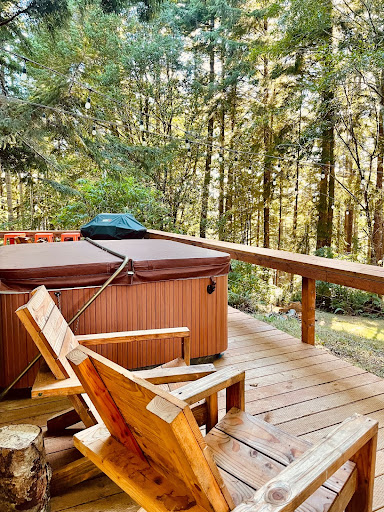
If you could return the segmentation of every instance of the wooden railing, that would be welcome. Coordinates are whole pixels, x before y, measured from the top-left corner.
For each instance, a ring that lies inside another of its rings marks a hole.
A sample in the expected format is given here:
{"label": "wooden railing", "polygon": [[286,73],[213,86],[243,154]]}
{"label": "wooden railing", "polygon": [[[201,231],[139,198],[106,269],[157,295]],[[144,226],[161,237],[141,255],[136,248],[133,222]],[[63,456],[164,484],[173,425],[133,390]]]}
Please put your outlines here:
{"label": "wooden railing", "polygon": [[[314,256],[256,247],[160,231],[149,230],[148,234],[150,238],[170,240],[229,253],[232,259],[238,260],[302,276],[302,341],[311,344],[315,343],[315,311],[316,295],[315,284],[317,280],[343,285],[383,295],[384,291],[384,268],[375,266],[334,259],[330,259]],[[51,231],[56,236],[69,232],[76,233],[76,230]],[[40,231],[23,230],[27,236],[31,236]],[[10,231],[0,231],[1,238]]]}
{"label": "wooden railing", "polygon": [[315,282],[319,280],[342,285],[380,294],[384,294],[384,268],[375,266],[315,256],[249,246],[244,245],[153,230],[149,230],[150,238],[166,239],[229,253],[232,259],[238,260],[303,276],[302,277],[302,341],[311,344],[315,343],[315,309],[316,297]]}
{"label": "wooden railing", "polygon": [[0,237],[3,238],[5,234],[9,233],[20,232],[25,233],[27,237],[32,237],[37,233],[42,233],[46,232],[53,233],[54,237],[59,237],[64,233],[80,233],[80,231],[75,229],[73,230],[42,230],[44,229],[36,230],[30,230],[18,229],[20,230],[6,231],[0,231]]}

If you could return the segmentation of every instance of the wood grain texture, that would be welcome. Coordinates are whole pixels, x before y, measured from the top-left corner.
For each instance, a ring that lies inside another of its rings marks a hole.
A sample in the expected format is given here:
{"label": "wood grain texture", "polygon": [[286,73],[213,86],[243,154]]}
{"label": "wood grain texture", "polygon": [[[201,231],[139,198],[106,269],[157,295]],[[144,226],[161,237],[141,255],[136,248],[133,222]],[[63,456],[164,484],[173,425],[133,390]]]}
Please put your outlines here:
{"label": "wood grain texture", "polygon": [[375,475],[376,452],[377,446],[377,429],[378,425],[376,423],[376,429],[370,440],[351,457],[351,461],[355,463],[357,468],[357,490],[352,499],[346,507],[346,512],[371,512],[373,503],[373,491]]}
{"label": "wood grain texture", "polygon": [[[90,350],[81,346],[69,354],[68,358],[113,436],[124,444],[126,437],[119,425],[127,427],[153,468],[161,472],[169,482],[180,479],[201,508],[218,512],[232,508],[234,502],[226,497],[228,490],[221,475],[206,449],[206,442],[212,451],[215,460],[221,469],[232,476],[231,486],[234,487],[233,477],[257,492],[253,499],[238,506],[267,512],[270,501],[282,511],[321,512],[327,509],[342,512],[353,494],[357,505],[365,507],[362,512],[367,512],[372,502],[372,447],[366,452],[367,444],[377,437],[377,422],[356,415],[337,428],[317,448],[310,448],[308,444],[283,433],[278,429],[233,408],[215,428],[214,423],[218,417],[217,393],[225,382],[227,387],[244,383],[244,374],[237,374],[230,368],[225,372],[218,372],[170,393],[164,392]],[[190,409],[176,395],[188,398],[207,397],[207,437],[203,439]],[[358,463],[344,466],[344,474],[324,488],[319,489],[324,482],[344,465],[352,455]],[[89,454],[102,470],[105,460]],[[116,470],[115,480],[124,479],[127,475]],[[262,451],[256,451],[250,444],[261,443]],[[279,448],[284,464],[275,460]],[[228,422],[231,433],[223,431]],[[83,451],[85,434],[81,433],[78,439],[83,439]],[[281,485],[277,475],[287,483]],[[140,505],[144,506],[145,498],[141,497]],[[359,477],[350,477],[357,470]],[[190,393],[193,386],[198,390],[194,393]],[[237,403],[242,402],[237,392]],[[285,436],[285,443],[279,440]],[[108,392],[108,397],[101,390]]]}
{"label": "wood grain texture", "polygon": [[[203,453],[204,442],[198,427],[193,433],[184,414],[184,409],[189,410],[185,403],[147,382],[136,377],[131,373],[84,347],[80,347],[68,356],[70,361],[112,435],[118,440],[126,438],[124,427],[132,434],[143,453],[163,475],[171,480],[175,478],[183,482],[199,505],[208,510],[214,509],[218,512],[228,511],[229,507]],[[99,391],[104,387],[109,396]],[[91,372],[91,364],[98,377]],[[190,421],[195,421],[190,411]]]}
{"label": "wood grain texture", "polygon": [[124,446],[111,437],[107,429],[99,425],[75,435],[75,446],[86,456],[91,460],[137,502],[146,510],[153,510],[157,512],[167,512],[173,510],[188,510],[192,512],[203,512],[202,508],[198,507],[194,498],[181,481],[167,479],[146,461],[127,451]]}
{"label": "wood grain texture", "polygon": [[79,361],[77,353],[83,354],[78,347],[68,354],[68,359],[77,376],[82,383],[92,402],[100,415],[103,422],[109,430],[112,435],[118,439],[125,446],[139,457],[144,458],[134,436],[125,422],[109,393],[105,385],[91,361],[88,357],[82,357]]}
{"label": "wood grain texture", "polygon": [[245,377],[245,373],[234,368],[227,368],[224,370],[218,371],[199,380],[188,384],[172,392],[171,394],[179,399],[191,404],[195,403],[235,384],[240,382],[244,382]]}
{"label": "wood grain texture", "polygon": [[229,412],[232,408],[236,408],[242,411],[246,410],[245,409],[245,379],[241,379],[239,382],[235,382],[226,389],[226,412]]}
{"label": "wood grain texture", "polygon": [[141,378],[145,378],[149,382],[156,384],[161,384],[194,381],[217,371],[213,364],[202,364],[200,365],[174,367],[169,367],[169,366],[140,371],[133,371],[134,375]]}
{"label": "wood grain texture", "polygon": [[81,458],[61,467],[53,472],[51,483],[51,495],[54,496],[62,493],[73,486],[92,478],[101,474],[100,470],[92,461],[82,456]]}
{"label": "wood grain texture", "polygon": [[[288,465],[299,457],[307,450],[311,447],[311,443],[296,437],[270,424],[239,410],[232,409],[217,425],[216,429],[229,436],[240,443],[243,443],[256,452],[267,455],[277,462],[283,467]],[[326,488],[339,494],[353,466],[348,463],[330,477],[324,485]]]}
{"label": "wood grain texture", "polygon": [[[256,365],[260,351],[258,347],[258,336],[260,336],[260,349],[265,350],[266,338],[271,346],[285,350],[276,363],[275,357],[270,360],[270,364],[246,370],[246,409],[257,403],[259,394],[263,412],[269,413],[265,405],[269,401],[272,410],[276,402],[282,409],[288,404],[295,407],[294,431],[305,448],[308,444],[307,440],[314,442],[319,440],[332,430],[334,424],[344,419],[353,412],[365,412],[384,425],[384,402],[380,396],[368,398],[369,388],[374,394],[376,385],[381,380],[356,367],[324,351],[311,357],[312,347],[307,346],[306,351],[308,355],[304,358],[291,357],[280,340],[284,340],[283,333],[239,311],[228,308],[229,349],[233,356],[251,343],[255,345],[254,358]],[[136,511],[137,507],[125,493],[119,491],[105,476],[90,481],[67,490],[52,500],[52,511],[79,512],[92,512],[96,510],[112,512]],[[69,407],[68,400],[51,396],[37,401],[28,399],[8,400],[0,403],[1,423],[33,423],[44,426],[48,417]],[[382,454],[379,450],[377,460],[373,510],[382,512],[384,508],[384,484]],[[48,435],[45,440],[49,458],[56,468],[60,460],[70,460],[66,455],[67,443],[63,444],[62,437],[52,437]],[[221,469],[221,476],[235,498],[234,483],[239,497],[246,486],[238,481],[231,482]],[[317,403],[316,407],[323,407],[319,418],[310,405],[316,398],[316,389],[325,402]],[[273,457],[281,456],[282,460],[292,458],[292,453],[282,451],[275,443]],[[339,476],[337,471],[338,478],[334,480],[329,479],[326,485],[332,484],[333,493],[340,490]],[[384,448],[384,428],[379,428],[379,447]],[[224,396],[220,398],[221,408],[220,415],[224,413],[225,401]],[[203,418],[205,404],[197,405]],[[282,428],[290,431],[290,422],[286,422]],[[257,442],[254,449],[259,451],[263,443]],[[364,393],[358,390],[364,381]],[[337,392],[337,400],[329,399]],[[231,365],[230,358],[225,365]],[[24,329],[19,321],[20,329]]]}
{"label": "wood grain texture", "polygon": [[217,393],[214,393],[206,397],[207,414],[206,431],[207,433],[217,424],[218,420],[218,398]]}
{"label": "wood grain texture", "polygon": [[151,329],[136,331],[129,331],[82,335],[76,336],[76,340],[81,344],[85,346],[92,346],[105,343],[116,343],[147,340],[157,340],[173,338],[182,338],[189,337],[190,331],[186,326],[181,328]]}
{"label": "wood grain texture", "polygon": [[[214,459],[220,469],[232,477],[233,485],[235,481],[246,484],[247,488],[253,490],[248,492],[243,498],[249,500],[254,495],[256,491],[275,477],[284,469],[284,465],[277,462],[272,458],[256,451],[238,440],[215,428],[206,436],[207,442],[213,453]],[[325,488],[319,488],[313,495],[308,498],[303,506],[298,508],[298,512],[322,512],[328,508],[337,497],[337,493]]]}
{"label": "wood grain texture", "polygon": [[72,425],[81,421],[80,416],[74,408],[70,408],[51,417],[47,422],[47,431],[50,433],[59,432]]}
{"label": "wood grain texture", "polygon": [[[336,427],[323,441],[309,449],[295,461],[284,469],[278,476],[268,482],[268,487],[263,487],[257,491],[253,498],[252,504],[243,504],[236,508],[236,512],[244,512],[248,510],[254,512],[292,512],[319,487],[327,480],[328,476],[339,468],[352,457],[358,457],[360,450],[365,451],[366,445],[371,443],[377,434],[377,422],[359,415],[355,415]],[[367,492],[368,487],[371,493],[373,488],[366,484],[367,473],[358,476],[358,486],[356,498],[359,508],[353,508],[350,510],[371,511],[372,495]],[[273,506],[268,498],[273,493],[275,488],[277,501]],[[281,481],[287,483],[287,488],[280,492]],[[372,466],[366,463],[366,468],[370,467],[372,472]],[[335,510],[343,512],[339,506]],[[364,490],[358,488],[363,484]],[[367,480],[371,481],[371,475]]]}
{"label": "wood grain texture", "polygon": [[[87,309],[73,328],[79,336],[97,333],[107,333],[125,331],[137,331],[143,329],[179,329],[181,325],[190,328],[190,340],[191,358],[217,354],[227,350],[227,276],[217,276],[216,291],[210,296],[207,292],[207,286],[210,282],[209,278],[164,282],[145,283],[132,286],[109,286],[97,300]],[[15,314],[15,310],[27,302],[31,295],[27,293],[0,294],[0,312],[3,320],[0,324],[0,381],[0,387],[5,387],[22,371],[38,352],[33,342]],[[127,368],[141,368],[158,365],[182,355],[181,339],[167,338],[165,339],[133,341],[126,343],[99,344],[94,347],[96,351]],[[62,313],[65,319],[70,319],[95,292],[95,288],[60,290],[60,297]],[[24,388],[32,386],[38,370],[36,365],[15,387]],[[60,378],[66,376],[63,369]]]}
{"label": "wood grain texture", "polygon": [[247,246],[239,244],[177,234],[153,230],[148,230],[150,238],[165,239],[229,253],[232,259],[238,260],[303,276],[309,278],[352,287],[380,294],[384,294],[384,269],[377,266],[324,258],[320,257],[264,248]]}
{"label": "wood grain texture", "polygon": [[311,345],[315,345],[315,319],[316,297],[316,280],[303,277],[302,280],[302,341]]}
{"label": "wood grain texture", "polygon": [[39,351],[42,354],[50,369],[57,379],[64,379],[69,377],[69,374],[67,370],[58,359],[51,346],[45,342],[45,339],[41,335],[39,326],[33,317],[27,309],[18,309],[16,313],[31,337]]}
{"label": "wood grain texture", "polygon": [[33,385],[31,393],[32,398],[39,398],[51,396],[64,396],[84,393],[84,389],[76,375],[67,379],[57,380],[47,365],[44,362],[40,367]]}
{"label": "wood grain texture", "polygon": [[[217,371],[213,364],[204,364],[200,365],[186,366],[184,361],[181,358],[174,361],[174,366],[164,366],[148,370],[136,371],[134,372],[136,376],[146,379],[154,384],[162,384],[193,381]],[[69,396],[84,393],[84,388],[78,379],[75,374],[69,378],[58,381],[44,362],[40,367],[31,391],[32,398],[39,398],[51,396]]]}

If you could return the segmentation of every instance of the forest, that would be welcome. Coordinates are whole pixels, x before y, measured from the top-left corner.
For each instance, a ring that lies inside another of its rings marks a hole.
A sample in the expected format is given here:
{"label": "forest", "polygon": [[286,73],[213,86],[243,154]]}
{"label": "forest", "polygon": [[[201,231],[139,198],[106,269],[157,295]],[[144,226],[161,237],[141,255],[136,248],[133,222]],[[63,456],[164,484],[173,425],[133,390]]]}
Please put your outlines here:
{"label": "forest", "polygon": [[177,3],[171,0],[126,1],[122,0],[0,0],[0,229],[57,229],[78,228],[97,213],[129,211],[148,227],[283,250],[328,255],[380,265],[383,259],[384,63],[384,11],[381,0],[187,0]]}

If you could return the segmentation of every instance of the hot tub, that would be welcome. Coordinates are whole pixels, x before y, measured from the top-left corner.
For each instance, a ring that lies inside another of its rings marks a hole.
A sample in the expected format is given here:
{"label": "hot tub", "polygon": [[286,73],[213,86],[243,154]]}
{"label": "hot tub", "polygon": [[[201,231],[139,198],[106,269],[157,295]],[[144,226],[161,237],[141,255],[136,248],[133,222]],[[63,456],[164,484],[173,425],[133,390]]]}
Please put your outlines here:
{"label": "hot tub", "polygon": [[[76,334],[87,334],[105,332],[188,326],[191,331],[191,358],[207,358],[223,352],[227,347],[227,277],[231,257],[224,253],[169,241],[144,239],[134,240],[98,241],[101,245],[130,258],[128,264],[112,284],[108,286],[71,327]],[[122,260],[84,241],[75,242],[16,245],[0,247],[0,387],[5,388],[24,369],[37,353],[36,347],[15,314],[15,310],[29,300],[31,290],[40,285],[46,285],[67,320],[71,319],[85,303],[121,264]],[[180,344],[170,340],[162,340],[109,345],[94,349],[126,368],[139,368],[160,364],[181,355]],[[32,386],[38,368],[32,368],[19,382],[16,387],[23,388]],[[216,287],[211,286],[214,280]]]}

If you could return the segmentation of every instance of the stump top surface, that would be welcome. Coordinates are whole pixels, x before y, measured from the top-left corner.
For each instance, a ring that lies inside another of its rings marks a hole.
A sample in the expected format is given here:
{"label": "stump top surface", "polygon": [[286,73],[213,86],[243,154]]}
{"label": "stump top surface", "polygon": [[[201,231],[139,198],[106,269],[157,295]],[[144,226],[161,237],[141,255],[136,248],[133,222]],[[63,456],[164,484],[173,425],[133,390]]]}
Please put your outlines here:
{"label": "stump top surface", "polygon": [[7,449],[20,450],[25,449],[38,437],[41,432],[41,428],[35,425],[25,424],[21,424],[19,425],[11,425],[5,426],[0,428],[0,449]]}

